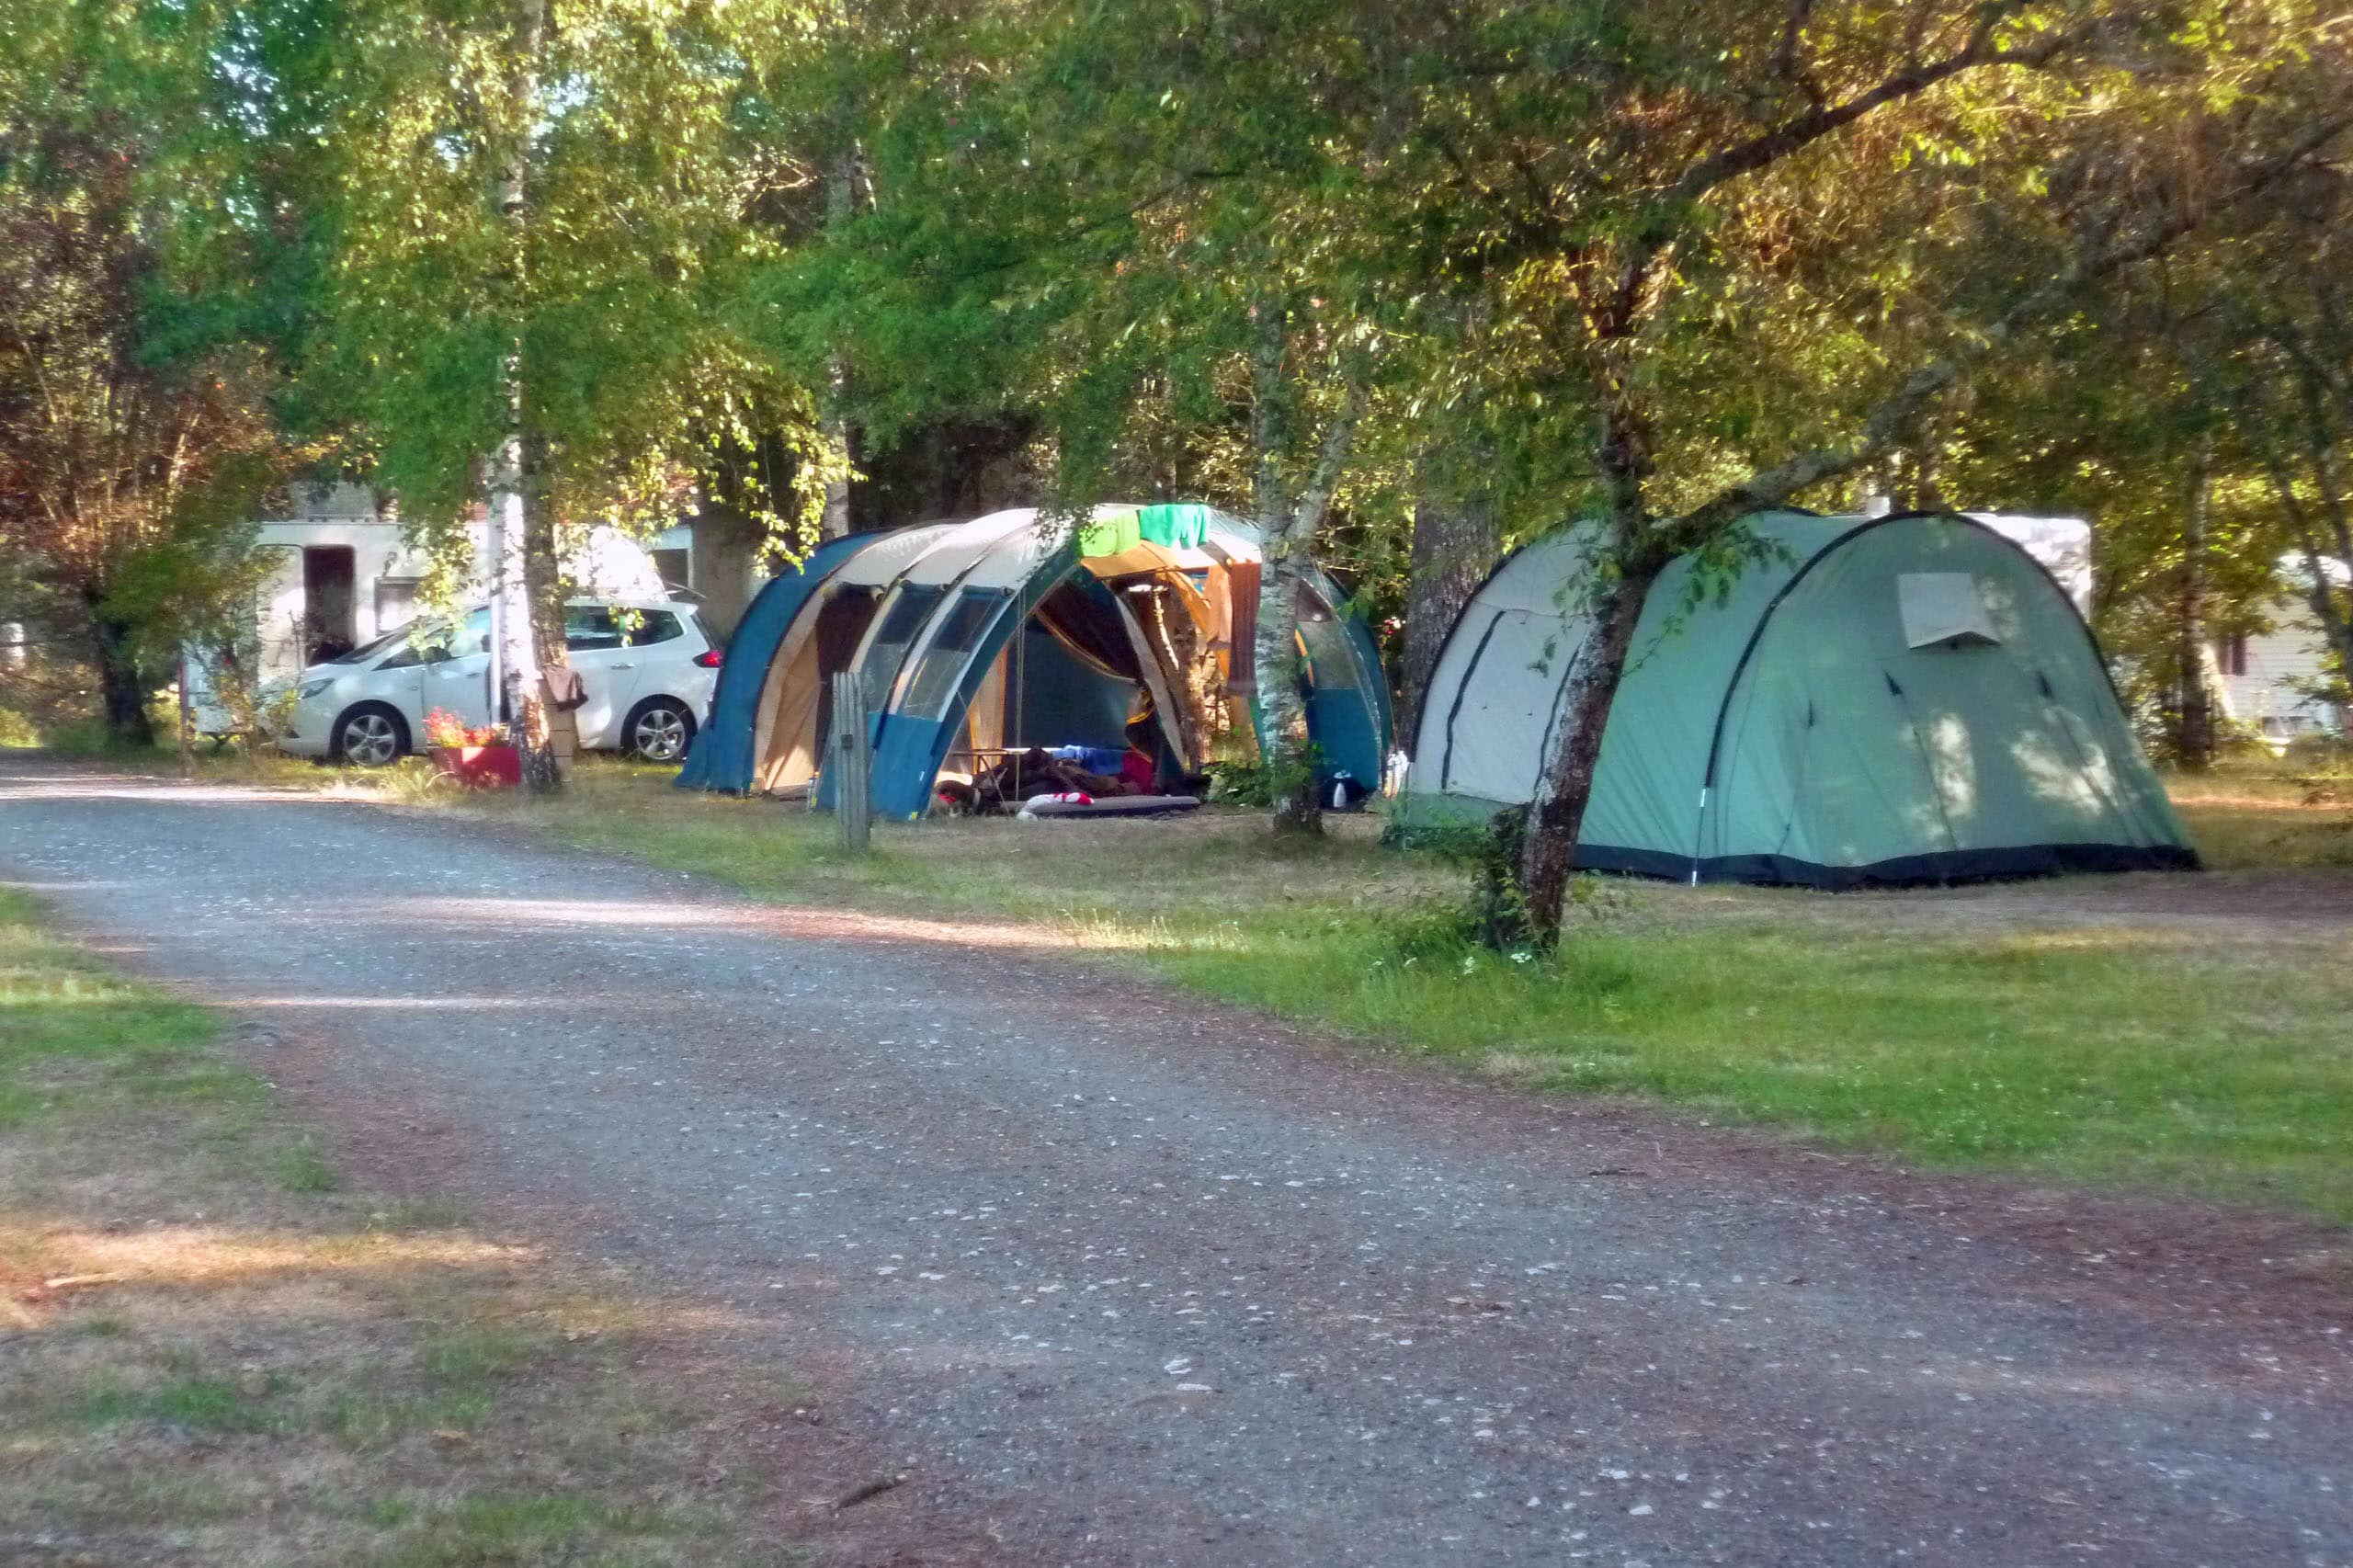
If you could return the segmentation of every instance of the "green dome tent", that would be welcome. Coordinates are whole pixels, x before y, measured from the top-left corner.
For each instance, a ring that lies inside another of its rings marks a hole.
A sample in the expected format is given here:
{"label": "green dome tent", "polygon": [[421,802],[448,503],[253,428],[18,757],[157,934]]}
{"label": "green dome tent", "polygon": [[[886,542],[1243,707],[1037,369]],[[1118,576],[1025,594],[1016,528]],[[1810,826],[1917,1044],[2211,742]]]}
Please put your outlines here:
{"label": "green dome tent", "polygon": [[[1676,562],[1652,587],[1610,716],[1574,862],[1580,868],[1702,881],[1790,883],[1832,888],[2096,869],[2189,868],[2197,862],[2161,786],[2137,748],[2093,638],[2068,597],[2029,554],[1989,528],[1954,514],[1825,517],[1782,512],[1748,520],[1762,552],[1720,594],[1693,595],[1690,561]],[[1529,799],[1563,715],[1564,678],[1591,623],[1575,598],[1589,536],[1573,529],[1515,553],[1479,589],[1449,636],[1432,677],[1400,812],[1408,832],[1475,822]]]}

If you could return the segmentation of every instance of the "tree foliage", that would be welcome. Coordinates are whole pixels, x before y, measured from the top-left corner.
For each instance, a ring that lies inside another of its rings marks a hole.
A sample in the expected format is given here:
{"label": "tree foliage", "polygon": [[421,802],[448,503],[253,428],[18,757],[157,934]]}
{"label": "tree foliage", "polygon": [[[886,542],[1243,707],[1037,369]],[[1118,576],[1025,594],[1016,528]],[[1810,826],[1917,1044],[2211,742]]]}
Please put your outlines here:
{"label": "tree foliage", "polygon": [[[2052,360],[2179,254],[2226,234],[2276,256],[2258,213],[2299,183],[2327,177],[2346,129],[2344,40],[2312,5],[2126,4],[2119,0],[1920,0],[1913,5],[1703,0],[1602,8],[1563,0],[1407,0],[1364,13],[1284,0],[1087,6],[1007,2],[960,9],[949,40],[876,115],[876,208],[832,264],[841,324],[954,359],[946,387],[881,375],[894,411],[1014,386],[1046,410],[1067,491],[1099,492],[1148,411],[1174,407],[1275,532],[1302,515],[1262,498],[1347,494],[1351,479],[1437,445],[1482,452],[1508,529],[1591,518],[1604,548],[1591,606],[1602,629],[1572,667],[1570,714],[1530,817],[1523,874],[1535,923],[1552,926],[1616,679],[1648,584],[1677,555],[1698,552],[1705,583],[1745,564],[1744,516],[1793,500],[1840,500],[1940,446],[1994,441],[1964,394]],[[2322,513],[2327,499],[2302,479],[2288,489]]]}
{"label": "tree foliage", "polygon": [[[1769,506],[1904,502],[2089,512],[2100,524],[2101,621],[2150,689],[2185,713],[2207,632],[2258,626],[2292,556],[2341,657],[2353,649],[2353,609],[2328,562],[2352,552],[2353,306],[2343,284],[2352,39],[2315,0],[1403,0],[1370,7],[1256,0],[79,0],[76,45],[180,128],[171,268],[205,283],[177,327],[191,349],[262,343],[301,373],[277,408],[290,429],[345,432],[420,527],[509,497],[545,609],[557,523],[722,505],[798,541],[841,483],[847,428],[876,451],[960,422],[1028,433],[1048,505],[1073,509],[1110,494],[1202,494],[1256,518],[1267,540],[1269,628],[1308,560],[1354,568],[1370,603],[1429,605],[1426,579],[1458,596],[1478,551],[1572,522],[1594,529],[1601,569],[1581,589],[1601,631],[1570,665],[1568,714],[1529,816],[1518,875],[1539,935],[1552,927],[1610,702],[1647,586],[1673,558],[1696,554],[1704,592],[1755,559],[1741,519]],[[1303,740],[1279,635],[1264,648],[1275,762],[1297,764]]]}
{"label": "tree foliage", "polygon": [[171,193],[181,147],[166,108],[187,57],[173,28],[153,33],[123,6],[77,5],[19,18],[10,36],[24,51],[6,74],[0,114],[0,551],[29,604],[16,607],[81,642],[98,672],[108,727],[119,741],[150,742],[146,696],[184,640],[213,632],[250,597],[252,519],[263,493],[283,476],[290,457],[268,415],[275,369],[255,347],[213,334],[170,262],[184,214]]}

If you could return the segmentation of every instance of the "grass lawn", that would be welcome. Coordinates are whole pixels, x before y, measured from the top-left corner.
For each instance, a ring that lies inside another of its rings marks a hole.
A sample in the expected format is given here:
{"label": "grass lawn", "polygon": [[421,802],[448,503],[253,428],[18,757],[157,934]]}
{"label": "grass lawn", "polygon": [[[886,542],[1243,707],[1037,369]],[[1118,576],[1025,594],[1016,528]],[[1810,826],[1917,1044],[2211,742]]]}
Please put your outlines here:
{"label": "grass lawn", "polygon": [[[1778,1123],[1838,1146],[1883,1150],[1917,1161],[2280,1203],[2353,1221],[2353,922],[2222,924],[2166,907],[2177,895],[2234,891],[2266,876],[2325,877],[2353,837],[2353,805],[2307,802],[2295,787],[2232,780],[2228,805],[2183,790],[2194,834],[2228,846],[2218,877],[2091,878],[1950,892],[1846,894],[1596,881],[1557,960],[1516,961],[1464,942],[1450,917],[1466,883],[1452,865],[1379,848],[1370,818],[1337,819],[1325,844],[1282,850],[1255,818],[1222,814],[1167,823],[1023,824],[1000,820],[881,825],[875,854],[855,861],[835,848],[830,820],[776,803],[686,796],[652,770],[592,767],[559,807],[499,801],[566,841],[710,876],[761,897],[847,904],[922,920],[1029,924],[1058,947],[1142,970],[1209,995],[1340,1028],[1544,1092],[1620,1091],[1656,1097],[1709,1118]],[[2353,912],[2353,877],[2346,878],[2337,906]]]}
{"label": "grass lawn", "polygon": [[0,1562],[454,1568],[461,1564],[755,1564],[795,1561],[777,1541],[769,1478],[712,1463],[729,1427],[796,1398],[782,1371],[746,1389],[740,1349],[714,1371],[710,1318],[674,1312],[628,1284],[469,1229],[445,1204],[392,1202],[341,1188],[334,1165],[275,1103],[265,1084],[216,1053],[211,1016],[123,979],[43,932],[25,900],[0,889]]}
{"label": "grass lawn", "polygon": [[2299,767],[2281,764],[2225,763],[2203,776],[2174,776],[2167,784],[2208,864],[2217,869],[2321,866],[2353,867],[2353,765]]}

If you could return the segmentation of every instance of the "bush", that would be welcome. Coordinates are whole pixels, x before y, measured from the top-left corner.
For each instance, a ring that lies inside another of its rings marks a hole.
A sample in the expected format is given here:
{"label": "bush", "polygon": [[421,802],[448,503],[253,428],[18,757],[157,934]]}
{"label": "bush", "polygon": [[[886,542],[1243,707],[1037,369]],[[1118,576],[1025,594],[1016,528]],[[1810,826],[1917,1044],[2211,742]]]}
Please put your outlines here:
{"label": "bush", "polygon": [[1210,783],[1208,799],[1211,801],[1262,809],[1268,808],[1313,780],[1314,762],[1313,756],[1306,761],[1271,764],[1254,762],[1212,762],[1207,768]]}

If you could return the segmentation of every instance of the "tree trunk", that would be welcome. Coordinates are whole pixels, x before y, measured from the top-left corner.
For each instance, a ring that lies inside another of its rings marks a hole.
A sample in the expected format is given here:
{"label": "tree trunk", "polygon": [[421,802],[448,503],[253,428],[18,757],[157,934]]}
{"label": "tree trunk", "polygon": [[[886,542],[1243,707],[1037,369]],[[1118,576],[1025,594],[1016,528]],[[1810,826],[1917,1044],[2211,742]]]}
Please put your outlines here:
{"label": "tree trunk", "polygon": [[[842,471],[827,480],[820,521],[820,540],[830,540],[845,537],[852,531],[851,473],[856,471],[856,434],[847,418],[836,414],[828,415],[819,422],[822,433],[838,447],[844,464]],[[828,375],[835,399],[846,398],[846,370],[837,358]]]}
{"label": "tree trunk", "polygon": [[[2311,437],[2312,464],[2323,520],[2334,546],[2334,558],[2341,563],[2353,566],[2353,509],[2348,506],[2331,438],[2334,431],[2317,425]],[[2340,677],[2353,683],[2353,598],[2337,586],[2307,534],[2304,551],[2313,579],[2310,602],[2337,657]],[[2344,709],[2347,717],[2353,717],[2353,703]]]}
{"label": "tree trunk", "polygon": [[1278,786],[1272,805],[1274,827],[1279,835],[1316,835],[1322,832],[1321,799],[1316,789],[1305,707],[1301,689],[1302,665],[1296,638],[1299,575],[1297,559],[1285,545],[1279,557],[1276,540],[1268,539],[1263,567],[1255,650],[1260,725],[1266,743],[1264,760]]}
{"label": "tree trunk", "polygon": [[538,477],[540,471],[535,446],[527,443],[523,490],[526,546],[523,565],[539,679],[530,688],[524,735],[529,742],[521,757],[526,788],[543,794],[562,789],[564,758],[559,755],[547,698],[551,684],[560,686],[568,663],[564,604],[566,596],[555,518]]}
{"label": "tree trunk", "polygon": [[519,426],[520,378],[509,369],[509,397],[517,407],[517,423],[492,460],[489,477],[489,506],[494,620],[501,683],[498,716],[507,723],[510,741],[520,753],[523,788],[542,793],[557,788],[544,709],[530,565],[532,528]]}
{"label": "tree trunk", "polygon": [[1563,699],[1564,722],[1542,772],[1529,812],[1518,869],[1527,936],[1548,948],[1558,937],[1576,844],[1596,777],[1605,731],[1649,588],[1662,566],[1633,567],[1603,590],[1590,608],[1594,627],[1586,644],[1574,653]]}
{"label": "tree trunk", "polygon": [[1326,427],[1306,482],[1294,494],[1284,477],[1282,454],[1292,390],[1283,381],[1289,327],[1282,302],[1267,295],[1254,303],[1253,403],[1254,496],[1261,538],[1262,571],[1255,643],[1256,675],[1265,762],[1279,785],[1273,806],[1276,833],[1321,835],[1322,815],[1301,677],[1297,609],[1301,577],[1341,477],[1369,397],[1370,360],[1352,366],[1343,382],[1340,406]]}
{"label": "tree trunk", "polygon": [[[519,753],[521,785],[528,793],[552,794],[561,785],[543,697],[540,647],[562,650],[561,603],[551,524],[526,467],[528,427],[524,365],[519,339],[512,344],[500,369],[507,428],[489,464],[488,491],[502,704],[510,740]],[[508,289],[520,291],[523,238],[529,221],[529,137],[539,112],[537,67],[546,25],[546,0],[521,0],[506,90],[510,120],[506,153],[497,171],[495,199],[510,242]],[[551,607],[555,624],[551,641],[544,625]],[[512,301],[519,318],[520,300]]]}
{"label": "tree trunk", "polygon": [[2183,568],[2177,641],[2177,698],[2174,752],[2178,766],[2200,772],[2211,766],[2215,750],[2213,699],[2208,677],[2207,599],[2211,444],[2210,438],[2201,443],[2195,463],[2185,515]]}
{"label": "tree trunk", "polygon": [[1476,491],[1461,499],[1442,499],[1426,483],[1415,508],[1400,673],[1400,697],[1396,726],[1397,744],[1410,751],[1417,739],[1422,704],[1446,639],[1495,560],[1500,532],[1491,497]]}
{"label": "tree trunk", "polygon": [[1563,703],[1567,715],[1536,786],[1519,852],[1519,892],[1528,938],[1548,949],[1558,940],[1575,847],[1596,777],[1604,735],[1649,588],[1672,556],[1648,524],[1643,492],[1652,463],[1648,426],[1620,372],[1611,372],[1599,386],[1603,417],[1598,456],[1606,488],[1609,534],[1608,560],[1618,567],[1617,574],[1601,584],[1587,607],[1593,625],[1585,645],[1573,653]]}
{"label": "tree trunk", "polygon": [[[842,461],[841,471],[827,481],[820,522],[820,536],[824,541],[843,538],[852,531],[850,475],[855,467],[855,434],[846,413],[848,395],[847,363],[838,353],[830,358],[827,369],[827,405],[820,420],[820,432],[835,446]],[[828,170],[826,227],[836,232],[847,224],[857,210],[858,150],[854,144],[835,155]]]}
{"label": "tree trunk", "polygon": [[693,582],[703,618],[722,640],[732,636],[753,596],[756,563],[767,540],[763,527],[733,506],[715,503],[706,505],[694,519],[690,538]]}
{"label": "tree trunk", "polygon": [[[2328,562],[2308,534],[2302,538],[2301,548],[2310,583],[2304,597],[2321,628],[2327,646],[2336,657],[2340,674],[2347,680],[2353,680],[2353,601],[2347,601],[2330,578]],[[2353,719],[2353,703],[2346,706],[2347,718]]]}
{"label": "tree trunk", "polygon": [[99,675],[106,730],[109,739],[122,745],[144,749],[153,747],[156,739],[146,702],[147,690],[133,651],[133,628],[104,612],[94,600],[89,606],[95,660]]}

